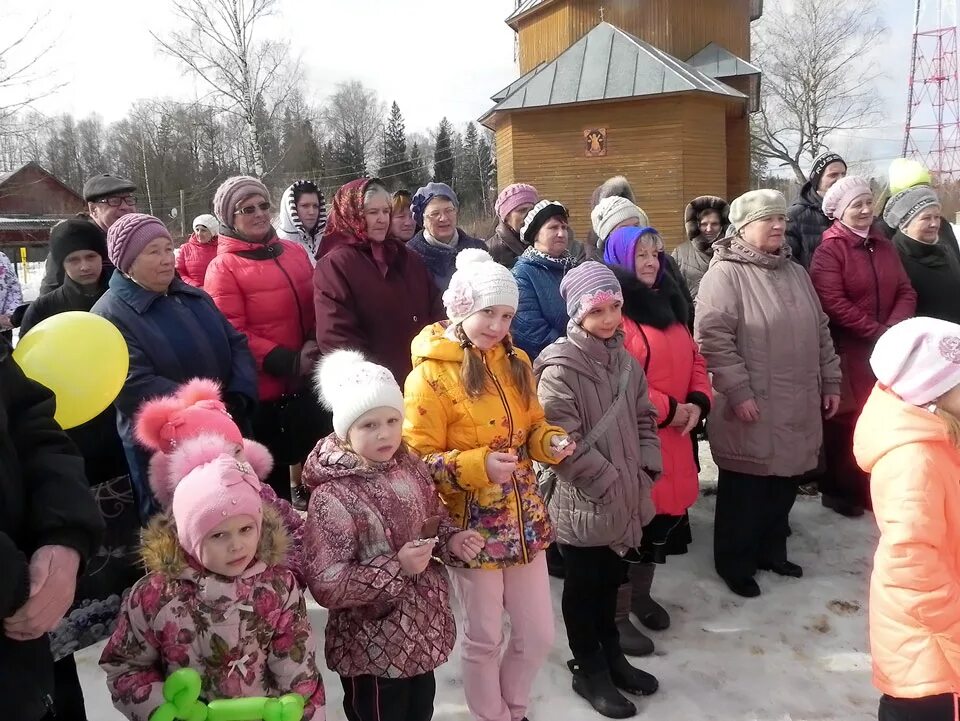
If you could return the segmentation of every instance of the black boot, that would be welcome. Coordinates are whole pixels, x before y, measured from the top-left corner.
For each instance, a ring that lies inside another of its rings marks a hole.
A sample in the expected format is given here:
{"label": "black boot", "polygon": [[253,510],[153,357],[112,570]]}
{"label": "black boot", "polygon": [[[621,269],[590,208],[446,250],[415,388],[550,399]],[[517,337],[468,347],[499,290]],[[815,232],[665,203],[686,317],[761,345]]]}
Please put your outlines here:
{"label": "black boot", "polygon": [[657,691],[659,687],[658,681],[654,676],[631,665],[622,653],[613,651],[606,654],[607,664],[612,681],[617,688],[632,694],[646,696],[651,695]]}
{"label": "black boot", "polygon": [[653,654],[655,650],[654,642],[635,627],[630,619],[631,601],[631,584],[627,583],[621,586],[618,591],[616,616],[615,616],[617,627],[620,637],[620,645],[624,653],[630,656],[648,656]]}
{"label": "black boot", "polygon": [[549,576],[561,579],[565,578],[565,562],[559,549],[555,543],[547,547],[545,554],[548,571]]}
{"label": "black boot", "polygon": [[581,662],[572,660],[567,663],[573,675],[572,687],[575,693],[587,700],[596,711],[606,718],[623,719],[635,716],[637,712],[636,706],[619,692],[613,682],[602,656]]}
{"label": "black boot", "polygon": [[650,593],[656,567],[654,563],[643,563],[630,566],[629,573],[631,588],[631,609],[644,626],[652,630],[664,630],[670,627],[670,615],[661,605],[651,598]]}

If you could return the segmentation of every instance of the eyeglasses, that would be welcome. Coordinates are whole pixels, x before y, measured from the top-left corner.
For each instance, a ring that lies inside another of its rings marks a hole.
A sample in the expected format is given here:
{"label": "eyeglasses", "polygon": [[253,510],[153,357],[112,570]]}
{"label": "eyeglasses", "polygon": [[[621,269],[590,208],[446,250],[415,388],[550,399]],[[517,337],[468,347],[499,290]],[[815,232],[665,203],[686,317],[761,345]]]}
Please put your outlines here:
{"label": "eyeglasses", "polygon": [[137,203],[137,197],[133,195],[127,195],[123,196],[111,196],[97,200],[96,203],[105,204],[111,207],[119,207],[124,204],[125,204],[131,207],[135,207]]}
{"label": "eyeglasses", "polygon": [[236,210],[234,214],[245,215],[252,215],[258,210],[265,212],[269,211],[271,208],[271,204],[268,200],[255,205],[245,206]]}
{"label": "eyeglasses", "polygon": [[452,218],[456,216],[457,212],[456,208],[447,208],[449,209],[437,210],[427,213],[425,217],[433,221],[439,220],[441,218]]}

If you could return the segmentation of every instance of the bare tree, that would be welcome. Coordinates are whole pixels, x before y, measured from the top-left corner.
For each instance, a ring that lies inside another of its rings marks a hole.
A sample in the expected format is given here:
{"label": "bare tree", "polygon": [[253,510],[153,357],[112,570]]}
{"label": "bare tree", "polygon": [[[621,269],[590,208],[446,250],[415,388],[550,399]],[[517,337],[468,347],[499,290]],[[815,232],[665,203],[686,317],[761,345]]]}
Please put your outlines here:
{"label": "bare tree", "polygon": [[225,110],[236,114],[242,119],[247,137],[247,152],[253,172],[260,177],[267,171],[262,140],[262,124],[273,120],[273,116],[301,80],[300,59],[291,60],[288,43],[256,39],[255,35],[259,20],[275,14],[277,0],[172,0],[175,13],[186,26],[183,31],[173,33],[169,39],[151,33],[164,52],[178,59],[208,84],[212,92],[223,101]]}
{"label": "bare tree", "polygon": [[875,85],[879,72],[877,63],[869,63],[869,55],[885,31],[874,0],[794,0],[792,10],[785,9],[781,3],[767,12],[755,28],[754,57],[763,70],[761,108],[752,118],[751,129],[754,152],[767,159],[791,168],[801,183],[806,180],[799,161],[805,157],[812,160],[824,150],[827,137],[838,131],[851,131],[872,127],[882,116],[882,106]]}
{"label": "bare tree", "polygon": [[329,134],[336,144],[349,136],[362,148],[364,158],[370,163],[370,167],[377,167],[381,159],[375,157],[380,150],[378,142],[383,126],[385,111],[385,105],[379,98],[375,90],[365,87],[359,80],[337,83],[335,91],[328,100],[324,115],[324,120]]}
{"label": "bare tree", "polygon": [[46,60],[47,56],[56,44],[52,41],[43,44],[37,36],[40,30],[49,24],[49,13],[37,16],[19,26],[10,12],[5,19],[0,37],[0,136],[20,133],[21,124],[15,121],[17,114],[38,100],[50,96],[66,84],[57,81]]}

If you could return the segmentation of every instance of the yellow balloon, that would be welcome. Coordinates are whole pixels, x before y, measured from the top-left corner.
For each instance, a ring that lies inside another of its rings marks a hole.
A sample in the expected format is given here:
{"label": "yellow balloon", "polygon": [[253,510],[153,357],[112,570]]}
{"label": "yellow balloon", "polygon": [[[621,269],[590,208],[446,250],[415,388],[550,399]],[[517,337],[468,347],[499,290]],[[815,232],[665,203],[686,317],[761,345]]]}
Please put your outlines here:
{"label": "yellow balloon", "polygon": [[128,348],[120,332],[108,320],[88,312],[70,311],[50,317],[38,324],[19,341],[12,355],[26,376],[50,389],[56,396],[56,421],[65,429],[76,427],[94,418],[108,407],[117,397],[125,381],[129,365]]}

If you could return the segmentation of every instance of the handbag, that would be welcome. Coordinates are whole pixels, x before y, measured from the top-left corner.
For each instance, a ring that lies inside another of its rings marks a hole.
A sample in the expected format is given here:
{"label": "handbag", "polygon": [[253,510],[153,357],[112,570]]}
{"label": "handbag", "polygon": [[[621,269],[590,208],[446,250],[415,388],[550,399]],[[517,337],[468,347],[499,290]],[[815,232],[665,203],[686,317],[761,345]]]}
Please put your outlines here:
{"label": "handbag", "polygon": [[53,658],[57,660],[96,643],[112,634],[119,614],[123,594],[143,575],[138,559],[140,523],[135,497],[129,475],[124,475],[90,487],[107,527],[100,549],[88,560],[82,575],[78,578],[73,605],[55,629],[49,634]]}
{"label": "handbag", "polygon": [[[614,421],[625,399],[625,395],[629,384],[632,364],[627,362],[619,377],[617,392],[613,401],[590,431],[577,445],[577,449],[587,450],[592,447]],[[549,504],[556,488],[557,476],[553,466],[543,464],[538,472],[538,482],[545,504]]]}

